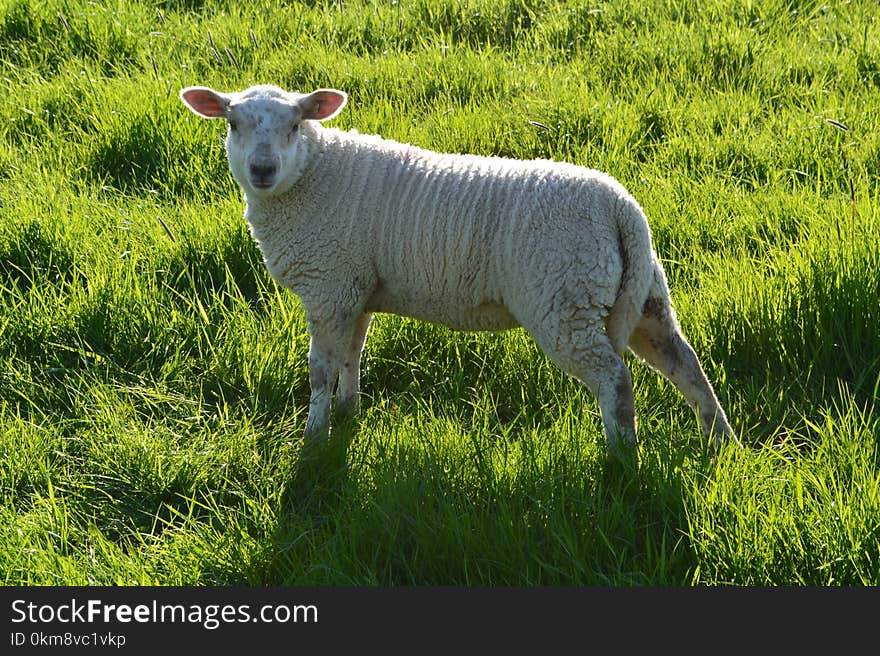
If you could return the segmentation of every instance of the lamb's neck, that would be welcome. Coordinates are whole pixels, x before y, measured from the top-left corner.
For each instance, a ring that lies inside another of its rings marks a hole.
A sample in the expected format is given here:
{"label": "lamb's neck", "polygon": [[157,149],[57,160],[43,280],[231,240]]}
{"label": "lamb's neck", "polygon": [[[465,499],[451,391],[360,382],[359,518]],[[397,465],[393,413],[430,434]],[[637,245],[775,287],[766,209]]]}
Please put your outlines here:
{"label": "lamb's neck", "polygon": [[291,191],[271,197],[245,197],[246,204],[245,217],[255,238],[259,243],[272,238],[280,232],[298,231],[305,222],[302,213],[296,211],[290,201]]}

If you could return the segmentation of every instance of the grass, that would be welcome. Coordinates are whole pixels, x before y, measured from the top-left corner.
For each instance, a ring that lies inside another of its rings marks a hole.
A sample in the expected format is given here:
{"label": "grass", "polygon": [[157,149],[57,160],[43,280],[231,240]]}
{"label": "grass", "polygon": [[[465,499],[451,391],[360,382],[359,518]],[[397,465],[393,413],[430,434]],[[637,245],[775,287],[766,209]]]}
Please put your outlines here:
{"label": "grass", "polygon": [[[0,8],[0,578],[3,584],[562,585],[877,585],[880,581],[880,428],[875,410],[880,377],[880,44],[875,2],[641,0],[584,3],[543,0],[426,0],[311,2],[2,0]],[[307,337],[299,299],[272,283],[241,217],[243,203],[223,160],[222,125],[196,119],[176,98],[180,87],[201,83],[230,91],[260,81],[303,90],[333,85],[350,93],[350,103],[334,124],[446,151],[563,159],[608,171],[627,185],[647,210],[681,321],[746,448],[711,455],[700,445],[696,420],[672,385],[633,359],[642,467],[632,478],[608,468],[595,399],[550,364],[524,332],[472,335],[387,315],[376,320],[365,352],[361,414],[336,426],[332,439],[312,460],[299,457],[308,398]]]}

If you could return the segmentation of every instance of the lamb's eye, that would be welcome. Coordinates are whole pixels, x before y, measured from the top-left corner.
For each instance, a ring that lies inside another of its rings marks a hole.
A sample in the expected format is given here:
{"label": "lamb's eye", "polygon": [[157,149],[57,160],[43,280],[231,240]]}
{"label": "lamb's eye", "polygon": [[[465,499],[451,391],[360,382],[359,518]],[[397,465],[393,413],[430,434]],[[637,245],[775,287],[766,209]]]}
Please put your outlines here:
{"label": "lamb's eye", "polygon": [[234,132],[237,131],[238,127],[238,123],[237,122],[233,120],[229,120],[228,122],[230,130]]}
{"label": "lamb's eye", "polygon": [[290,129],[289,135],[291,136],[291,137],[297,133],[299,126],[299,124],[293,124]]}

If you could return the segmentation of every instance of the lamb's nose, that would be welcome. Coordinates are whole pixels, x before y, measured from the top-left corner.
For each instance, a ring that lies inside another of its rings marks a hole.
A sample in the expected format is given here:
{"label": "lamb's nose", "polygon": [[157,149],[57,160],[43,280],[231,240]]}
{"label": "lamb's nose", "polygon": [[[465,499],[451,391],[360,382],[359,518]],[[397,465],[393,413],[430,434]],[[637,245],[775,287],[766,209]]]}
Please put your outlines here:
{"label": "lamb's nose", "polygon": [[272,186],[277,172],[277,166],[270,163],[254,163],[249,167],[252,184],[258,188],[268,188]]}

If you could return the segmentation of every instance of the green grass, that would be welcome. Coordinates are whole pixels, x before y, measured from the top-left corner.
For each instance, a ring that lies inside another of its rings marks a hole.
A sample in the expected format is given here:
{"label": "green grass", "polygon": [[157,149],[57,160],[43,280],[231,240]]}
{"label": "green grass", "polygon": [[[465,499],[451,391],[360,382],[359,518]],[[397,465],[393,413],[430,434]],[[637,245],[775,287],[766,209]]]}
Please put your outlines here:
{"label": "green grass", "polygon": [[[875,409],[880,383],[880,25],[874,0],[645,0],[641,1],[433,0],[282,2],[1,0],[0,16],[0,584],[686,585],[880,585],[880,427]],[[646,209],[683,325],[745,446],[711,455],[702,448],[695,416],[670,384],[633,359],[642,466],[635,477],[607,468],[597,405],[589,393],[553,367],[524,332],[464,334],[392,316],[377,317],[365,352],[361,414],[336,426],[330,443],[311,458],[300,458],[301,435],[308,403],[307,336],[299,299],[271,282],[242,218],[243,202],[224,162],[222,125],[197,119],[176,99],[179,88],[197,83],[231,91],[257,82],[305,90],[333,85],[351,96],[335,124],[447,151],[562,159],[607,170],[629,187]]]}

